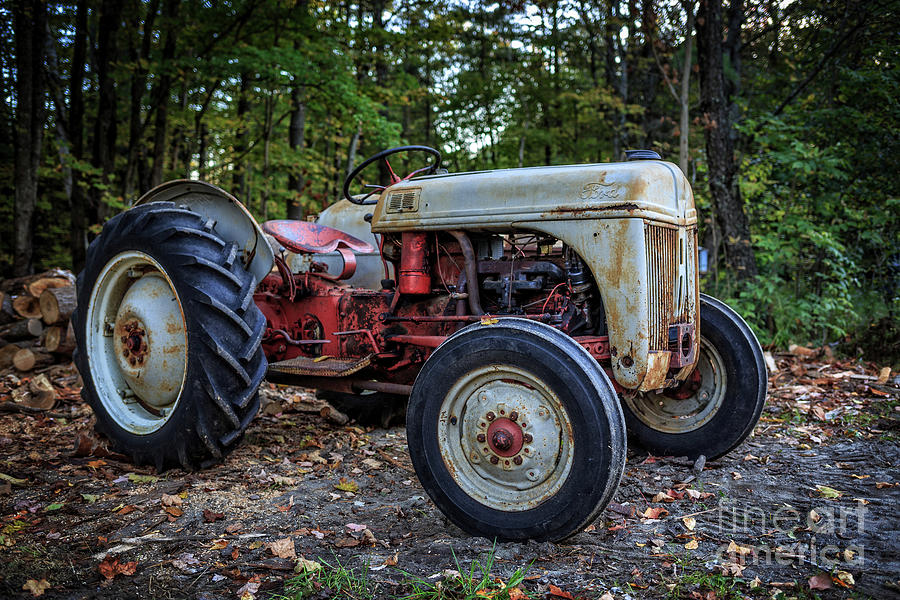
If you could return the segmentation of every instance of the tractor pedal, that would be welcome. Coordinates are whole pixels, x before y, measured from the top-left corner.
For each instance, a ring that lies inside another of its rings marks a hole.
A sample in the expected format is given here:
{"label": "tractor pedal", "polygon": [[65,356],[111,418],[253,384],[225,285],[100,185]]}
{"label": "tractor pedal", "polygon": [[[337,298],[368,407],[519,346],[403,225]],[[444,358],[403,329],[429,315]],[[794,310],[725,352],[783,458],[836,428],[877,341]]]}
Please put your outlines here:
{"label": "tractor pedal", "polygon": [[344,377],[355,373],[369,366],[374,355],[371,354],[359,359],[316,358],[304,357],[299,357],[268,364],[268,374],[328,377]]}

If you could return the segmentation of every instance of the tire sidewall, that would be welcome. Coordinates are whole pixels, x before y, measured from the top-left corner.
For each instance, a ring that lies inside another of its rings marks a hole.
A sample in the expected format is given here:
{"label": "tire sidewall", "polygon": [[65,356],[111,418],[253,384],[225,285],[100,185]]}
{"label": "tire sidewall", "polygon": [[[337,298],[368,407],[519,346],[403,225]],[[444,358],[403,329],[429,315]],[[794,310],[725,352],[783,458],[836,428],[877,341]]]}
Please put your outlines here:
{"label": "tire sidewall", "polygon": [[[131,453],[153,455],[162,447],[177,445],[178,436],[193,432],[193,424],[197,417],[193,395],[200,385],[197,371],[200,367],[195,346],[202,343],[197,336],[199,325],[192,317],[188,306],[192,300],[189,287],[183,280],[183,274],[166,251],[166,243],[145,239],[139,234],[135,236],[111,238],[100,243],[102,236],[95,241],[89,251],[85,269],[79,277],[79,282],[89,298],[105,265],[118,254],[127,251],[140,251],[157,261],[165,271],[177,294],[185,321],[187,346],[185,379],[175,409],[164,424],[159,429],[145,435],[140,435],[129,432],[107,413],[93,380],[93,371],[90,367],[90,359],[85,352],[78,351],[75,361],[84,382],[83,393],[94,410],[99,428],[120,447],[129,448]],[[86,341],[89,312],[87,308],[77,314],[78,318],[75,324],[76,336]]]}
{"label": "tire sidewall", "polygon": [[[491,327],[456,336],[440,347],[428,360],[416,380],[407,415],[408,439],[412,459],[421,483],[440,510],[457,525],[468,532],[490,538],[513,539],[558,539],[576,531],[597,513],[598,497],[604,505],[609,498],[609,478],[615,478],[612,489],[617,486],[621,471],[614,445],[624,454],[624,435],[619,438],[612,433],[618,423],[610,423],[595,387],[574,359],[538,337],[502,327]],[[542,381],[557,395],[572,427],[573,464],[566,480],[555,494],[533,509],[522,511],[503,511],[489,507],[472,498],[450,475],[440,451],[437,433],[444,394],[456,381],[467,373],[486,364],[505,364],[523,368]],[[417,454],[413,449],[422,449],[422,455]]]}
{"label": "tire sidewall", "polygon": [[726,378],[726,387],[721,405],[711,419],[695,430],[676,434],[658,431],[647,425],[631,411],[625,401],[622,405],[629,433],[644,447],[655,454],[696,457],[702,454],[711,460],[723,456],[738,446],[752,431],[763,409],[767,383],[765,365],[760,345],[752,331],[739,315],[721,301],[701,294],[700,317],[700,336],[718,352],[722,360]]}

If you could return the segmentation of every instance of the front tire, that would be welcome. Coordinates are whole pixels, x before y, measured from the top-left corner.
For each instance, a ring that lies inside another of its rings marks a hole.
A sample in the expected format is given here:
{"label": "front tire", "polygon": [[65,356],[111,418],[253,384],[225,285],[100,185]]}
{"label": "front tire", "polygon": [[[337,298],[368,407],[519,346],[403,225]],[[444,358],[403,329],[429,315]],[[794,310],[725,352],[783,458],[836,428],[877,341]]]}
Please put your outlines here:
{"label": "front tire", "polygon": [[740,316],[724,303],[712,297],[700,294],[700,346],[697,367],[687,381],[678,388],[660,393],[649,392],[624,396],[623,407],[629,433],[647,450],[657,455],[718,458],[730,452],[749,436],[759,419],[765,402],[767,378],[762,350],[753,332]]}
{"label": "front tire", "polygon": [[573,339],[546,324],[506,317],[493,325],[474,324],[453,335],[428,358],[414,385],[407,412],[407,437],[411,458],[420,482],[440,510],[455,524],[470,534],[505,540],[558,540],[579,532],[599,514],[611,498],[624,470],[626,447],[624,421],[614,389],[594,359]]}
{"label": "front tire", "polygon": [[97,417],[97,429],[111,439],[113,446],[139,464],[153,464],[159,471],[175,466],[196,470],[222,458],[237,442],[260,407],[257,390],[268,366],[260,344],[266,320],[252,300],[257,281],[242,265],[239,246],[224,240],[216,233],[215,222],[168,202],[154,202],[134,208],[111,219],[88,250],[86,267],[77,280],[78,304],[72,319],[78,343],[73,357],[84,381],[82,396],[92,407]]}

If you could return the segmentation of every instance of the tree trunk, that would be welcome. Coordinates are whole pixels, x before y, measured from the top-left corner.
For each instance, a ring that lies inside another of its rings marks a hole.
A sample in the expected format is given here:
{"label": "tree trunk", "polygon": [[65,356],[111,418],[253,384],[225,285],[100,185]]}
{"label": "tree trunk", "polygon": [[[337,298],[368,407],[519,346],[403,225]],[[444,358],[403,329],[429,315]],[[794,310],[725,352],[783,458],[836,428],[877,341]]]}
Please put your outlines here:
{"label": "tree trunk", "polygon": [[167,0],[164,7],[165,17],[163,24],[165,31],[165,40],[163,48],[161,66],[161,74],[156,92],[156,118],[154,134],[153,165],[151,176],[151,188],[163,182],[163,169],[165,162],[167,145],[166,141],[168,121],[168,110],[172,79],[172,75],[178,29],[177,19],[180,0]]}
{"label": "tree trunk", "polygon": [[[289,143],[295,163],[301,157],[304,146],[306,107],[303,97],[304,93],[301,85],[295,83],[291,91],[291,109],[289,129]],[[300,199],[305,187],[305,179],[299,166],[295,166],[288,175],[288,186],[289,196],[287,208],[287,219],[301,220],[303,216],[303,210]]]}
{"label": "tree trunk", "polygon": [[[72,154],[75,160],[82,160],[84,153],[84,114],[85,110],[83,96],[84,69],[86,60],[87,10],[87,0],[79,0],[76,13],[69,93],[69,134],[72,147]],[[84,268],[87,243],[86,200],[81,181],[81,173],[79,169],[74,169],[72,177],[72,187],[69,243],[72,257],[72,268],[75,273],[80,272]]]}
{"label": "tree trunk", "polygon": [[753,278],[758,273],[750,237],[749,224],[737,189],[732,118],[725,85],[722,38],[722,9],[721,0],[701,0],[696,20],[697,26],[698,60],[700,69],[701,109],[704,117],[710,193],[725,247],[725,257],[727,266],[735,271],[739,279]]}
{"label": "tree trunk", "polygon": [[693,0],[683,3],[686,14],[685,51],[681,80],[680,113],[679,165],[683,173],[687,176],[689,164],[689,145],[690,123],[689,101],[690,93],[690,81],[692,62],[692,53],[694,26],[694,9]]}
{"label": "tree trunk", "polygon": [[131,78],[129,114],[129,139],[126,168],[122,184],[122,189],[126,198],[132,197],[136,191],[137,181],[138,159],[142,154],[143,138],[145,123],[142,119],[142,100],[146,90],[147,68],[153,35],[153,27],[158,9],[159,0],[150,0],[144,19],[140,19],[140,13],[136,13],[132,26],[136,33],[142,20],[142,33],[140,41],[140,50],[136,52],[133,44],[130,49],[132,58],[135,63],[134,72]]}
{"label": "tree trunk", "polygon": [[46,17],[45,4],[39,0],[19,0],[13,3],[14,32],[16,48],[16,70],[15,165],[14,253],[13,273],[18,276],[29,274],[33,271],[33,223],[38,183],[38,175],[43,137],[44,113],[44,76],[43,65],[45,45]]}
{"label": "tree trunk", "polygon": [[[98,103],[93,135],[92,165],[100,170],[102,183],[108,185],[114,169],[117,135],[116,84],[111,72],[113,62],[118,59],[118,36],[124,4],[123,0],[103,0],[100,9],[96,57],[98,80]],[[108,211],[103,199],[104,190],[96,187],[92,192],[91,221],[96,224],[106,219]]]}
{"label": "tree trunk", "polygon": [[245,203],[249,203],[249,198],[245,197],[247,180],[245,167],[246,161],[244,154],[247,148],[248,128],[246,120],[246,115],[249,109],[248,90],[250,83],[250,74],[246,72],[241,72],[240,77],[239,97],[237,104],[237,112],[238,130],[235,145],[235,161],[232,166],[232,181],[233,193]]}
{"label": "tree trunk", "polygon": [[43,321],[49,325],[60,323],[69,319],[76,306],[76,293],[75,286],[69,286],[60,288],[48,288],[40,295],[39,300],[40,309]]}

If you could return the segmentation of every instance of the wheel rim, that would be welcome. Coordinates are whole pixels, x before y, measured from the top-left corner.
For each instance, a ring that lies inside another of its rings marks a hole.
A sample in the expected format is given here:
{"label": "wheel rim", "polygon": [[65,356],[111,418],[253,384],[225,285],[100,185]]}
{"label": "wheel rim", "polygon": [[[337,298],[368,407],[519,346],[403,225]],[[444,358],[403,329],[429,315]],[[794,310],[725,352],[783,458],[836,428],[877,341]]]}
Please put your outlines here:
{"label": "wheel rim", "polygon": [[643,393],[630,397],[625,395],[625,402],[635,416],[645,424],[657,431],[676,434],[685,433],[698,429],[710,421],[723,404],[727,382],[727,376],[721,355],[702,335],[699,342],[698,362],[695,370],[699,375],[699,385],[693,393],[685,394],[683,388],[685,384],[673,391],[660,393],[650,392]]}
{"label": "wheel rim", "polygon": [[171,280],[161,265],[149,255],[138,251],[126,251],[115,256],[106,264],[97,279],[89,300],[85,339],[92,380],[104,409],[119,427],[133,434],[146,435],[155,432],[166,423],[175,410],[184,387],[187,362],[187,336],[182,304]]}
{"label": "wheel rim", "polygon": [[541,380],[526,371],[507,365],[490,365],[469,372],[450,389],[442,404],[438,429],[438,443],[444,463],[454,480],[468,495],[486,506],[503,511],[522,511],[532,509],[556,494],[565,482],[571,470],[574,456],[572,423],[558,396]]}

